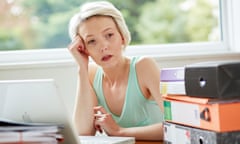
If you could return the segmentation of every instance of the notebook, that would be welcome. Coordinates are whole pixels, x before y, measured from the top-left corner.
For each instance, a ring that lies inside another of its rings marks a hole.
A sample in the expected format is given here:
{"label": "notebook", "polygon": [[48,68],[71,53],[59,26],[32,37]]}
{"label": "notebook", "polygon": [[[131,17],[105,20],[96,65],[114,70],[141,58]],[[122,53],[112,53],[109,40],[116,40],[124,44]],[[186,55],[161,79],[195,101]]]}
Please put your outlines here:
{"label": "notebook", "polygon": [[[58,87],[53,79],[32,79],[28,80],[8,80],[0,81],[0,117],[12,120],[21,122],[36,123],[46,123],[61,124],[65,126],[61,132],[64,138],[64,142],[60,144],[81,144],[93,143],[96,139],[98,143],[113,144],[121,142],[125,144],[130,140],[135,139],[131,137],[120,137],[116,138],[106,137],[102,137],[100,140],[99,137],[80,137],[78,136],[71,119],[72,117],[68,111],[63,101],[62,97],[58,91]],[[134,141],[131,143],[135,143]]]}
{"label": "notebook", "polygon": [[135,142],[135,138],[133,137],[117,137],[101,136],[79,136],[79,137],[81,144],[134,144]]}

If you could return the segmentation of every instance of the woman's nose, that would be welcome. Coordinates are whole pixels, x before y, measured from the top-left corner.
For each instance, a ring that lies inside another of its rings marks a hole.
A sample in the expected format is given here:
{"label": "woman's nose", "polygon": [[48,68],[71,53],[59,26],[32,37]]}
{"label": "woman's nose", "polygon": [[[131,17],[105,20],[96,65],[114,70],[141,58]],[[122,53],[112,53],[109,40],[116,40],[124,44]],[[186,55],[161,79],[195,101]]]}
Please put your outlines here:
{"label": "woman's nose", "polygon": [[107,50],[107,47],[102,47],[101,50],[101,52],[103,52]]}
{"label": "woman's nose", "polygon": [[109,43],[106,41],[102,41],[101,48],[101,52],[103,52],[107,50],[109,46]]}

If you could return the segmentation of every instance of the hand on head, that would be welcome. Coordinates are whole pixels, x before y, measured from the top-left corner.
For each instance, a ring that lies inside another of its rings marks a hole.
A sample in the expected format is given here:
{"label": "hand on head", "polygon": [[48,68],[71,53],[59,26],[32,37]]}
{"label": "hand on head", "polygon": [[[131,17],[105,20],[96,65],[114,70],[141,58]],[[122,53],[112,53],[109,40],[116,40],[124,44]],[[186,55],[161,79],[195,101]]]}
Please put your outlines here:
{"label": "hand on head", "polygon": [[89,54],[86,48],[85,47],[84,43],[80,36],[78,34],[69,45],[68,48],[69,52],[70,51],[74,58],[77,62],[79,65],[79,66],[83,64],[85,65],[88,64],[89,58],[88,59]]}

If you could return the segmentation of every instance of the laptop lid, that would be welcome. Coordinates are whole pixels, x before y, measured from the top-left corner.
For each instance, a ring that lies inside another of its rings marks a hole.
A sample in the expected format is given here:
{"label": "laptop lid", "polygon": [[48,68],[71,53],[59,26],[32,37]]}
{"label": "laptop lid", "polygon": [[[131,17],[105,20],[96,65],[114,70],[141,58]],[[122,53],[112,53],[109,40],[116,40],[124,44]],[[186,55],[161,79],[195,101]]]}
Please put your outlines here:
{"label": "laptop lid", "polygon": [[30,80],[8,80],[0,81],[0,117],[22,122],[55,123],[64,125],[64,129],[60,132],[64,136],[64,140],[63,144],[80,144],[79,139],[75,129],[74,129],[71,117],[66,108],[60,95],[59,95],[57,86],[53,79],[34,79]]}

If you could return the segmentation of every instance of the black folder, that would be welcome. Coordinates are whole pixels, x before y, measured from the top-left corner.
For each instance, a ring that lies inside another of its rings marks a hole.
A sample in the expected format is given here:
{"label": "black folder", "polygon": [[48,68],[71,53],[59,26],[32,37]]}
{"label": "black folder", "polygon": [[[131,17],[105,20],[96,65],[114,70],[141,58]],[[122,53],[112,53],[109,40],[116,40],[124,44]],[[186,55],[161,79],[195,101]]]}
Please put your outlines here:
{"label": "black folder", "polygon": [[199,97],[214,98],[220,98],[224,99],[231,98],[240,98],[240,61],[213,61],[209,62],[205,62],[197,63],[185,66],[185,83],[186,95],[191,96]]}

